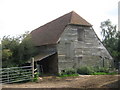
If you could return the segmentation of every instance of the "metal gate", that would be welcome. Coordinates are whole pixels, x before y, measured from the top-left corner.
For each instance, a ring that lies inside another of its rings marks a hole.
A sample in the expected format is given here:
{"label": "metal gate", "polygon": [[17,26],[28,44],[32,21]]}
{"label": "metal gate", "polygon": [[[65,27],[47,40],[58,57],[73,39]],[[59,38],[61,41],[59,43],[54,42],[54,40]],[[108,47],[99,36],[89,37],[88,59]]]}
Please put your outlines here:
{"label": "metal gate", "polygon": [[0,69],[0,83],[11,83],[23,81],[31,80],[32,78],[32,66],[25,66],[21,67],[17,67],[5,68]]}

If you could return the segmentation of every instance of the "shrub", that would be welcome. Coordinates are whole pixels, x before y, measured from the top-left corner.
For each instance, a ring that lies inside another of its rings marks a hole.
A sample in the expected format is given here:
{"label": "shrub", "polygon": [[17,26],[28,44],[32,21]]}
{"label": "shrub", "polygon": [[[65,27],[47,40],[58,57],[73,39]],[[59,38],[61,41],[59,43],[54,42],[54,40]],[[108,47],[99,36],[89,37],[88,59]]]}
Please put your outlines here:
{"label": "shrub", "polygon": [[97,72],[102,72],[109,73],[110,69],[105,67],[94,67],[94,71]]}
{"label": "shrub", "polygon": [[76,70],[72,69],[68,69],[58,75],[61,77],[65,77],[72,76],[78,76],[78,73],[77,75]]}
{"label": "shrub", "polygon": [[111,73],[110,70],[111,69],[104,67],[93,67],[83,66],[85,67],[81,67],[76,70],[72,69],[65,70],[58,76],[63,77],[74,76],[78,76],[79,74],[84,75],[114,75],[118,73],[112,71]]}
{"label": "shrub", "polygon": [[75,74],[76,74],[76,71],[73,69],[69,69],[68,71],[67,69],[65,73],[68,75]]}
{"label": "shrub", "polygon": [[92,67],[81,67],[77,69],[77,73],[80,74],[85,75],[89,75],[93,73],[94,73],[94,71]]}
{"label": "shrub", "polygon": [[76,71],[73,69],[67,69],[69,70],[65,70],[65,71],[60,74],[62,75],[67,75],[76,74]]}

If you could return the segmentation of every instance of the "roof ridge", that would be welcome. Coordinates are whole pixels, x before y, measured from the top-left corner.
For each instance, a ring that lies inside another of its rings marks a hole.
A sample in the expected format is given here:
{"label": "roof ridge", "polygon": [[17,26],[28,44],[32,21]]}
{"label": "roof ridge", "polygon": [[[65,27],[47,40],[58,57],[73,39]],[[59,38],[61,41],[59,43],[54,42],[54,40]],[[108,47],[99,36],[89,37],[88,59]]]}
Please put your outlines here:
{"label": "roof ridge", "polygon": [[37,46],[51,44],[56,44],[64,30],[65,30],[65,27],[70,24],[73,25],[71,24],[75,25],[79,25],[91,27],[92,25],[89,23],[75,12],[73,11],[72,11],[68,13],[59,17],[58,18],[51,21],[39,27],[31,32],[32,36],[32,39],[35,45]]}
{"label": "roof ridge", "polygon": [[70,19],[70,23],[69,21],[70,24],[72,20],[72,16],[74,11],[69,12],[71,13]]}
{"label": "roof ridge", "polygon": [[70,24],[74,24],[87,26],[93,26],[83,18],[78,14],[74,11],[69,12],[71,13]]}

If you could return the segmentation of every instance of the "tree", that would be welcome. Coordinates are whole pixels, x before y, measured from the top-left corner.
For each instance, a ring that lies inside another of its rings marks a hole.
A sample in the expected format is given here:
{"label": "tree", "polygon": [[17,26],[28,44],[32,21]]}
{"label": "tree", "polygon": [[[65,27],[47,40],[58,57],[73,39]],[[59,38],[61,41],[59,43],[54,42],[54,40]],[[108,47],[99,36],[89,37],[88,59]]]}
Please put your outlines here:
{"label": "tree", "polygon": [[102,33],[103,39],[102,41],[105,46],[113,57],[115,63],[116,69],[118,66],[118,62],[120,62],[120,58],[119,60],[120,54],[120,31],[119,33],[116,29],[116,25],[112,25],[111,21],[109,19],[103,22],[101,22],[101,26],[100,27],[102,30],[101,35]]}
{"label": "tree", "polygon": [[35,48],[33,43],[31,39],[31,35],[27,32],[27,33],[22,35],[22,40],[19,46],[19,56],[18,56],[20,60],[19,59],[20,62],[18,63],[24,63],[28,61],[31,57],[35,56],[38,52],[36,48]]}
{"label": "tree", "polygon": [[109,19],[103,22],[101,22],[101,26],[100,26],[102,30],[101,35],[102,33],[103,39],[104,40],[108,40],[115,37],[116,33],[116,25],[112,25],[111,21]]}
{"label": "tree", "polygon": [[25,34],[15,37],[5,36],[2,38],[2,53],[3,51],[2,55],[3,53],[2,61],[3,65],[2,63],[2,67],[8,67],[15,66],[19,66],[28,62],[28,59],[29,61],[31,57],[37,54],[37,50],[34,46],[32,42],[31,37],[29,33],[30,32],[26,32]]}
{"label": "tree", "polygon": [[19,37],[15,37],[5,36],[2,38],[2,66],[6,67],[8,66],[12,66],[16,65],[13,63],[15,58],[18,53],[19,44],[20,40],[19,42]]}

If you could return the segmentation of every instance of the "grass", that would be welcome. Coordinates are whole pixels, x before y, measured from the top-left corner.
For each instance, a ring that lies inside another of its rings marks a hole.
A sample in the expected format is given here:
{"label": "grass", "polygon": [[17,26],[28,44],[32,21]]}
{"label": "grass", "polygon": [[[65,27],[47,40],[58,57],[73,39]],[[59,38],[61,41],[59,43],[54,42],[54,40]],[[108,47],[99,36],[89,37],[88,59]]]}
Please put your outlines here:
{"label": "grass", "polygon": [[[118,74],[118,73],[114,71],[109,69],[110,68],[100,67],[89,67],[85,66],[83,67],[77,68],[76,70],[74,69],[70,69],[66,70],[60,74],[59,73],[59,77],[70,77],[82,75],[114,75]],[[111,71],[112,71],[112,72],[111,73]]]}
{"label": "grass", "polygon": [[81,67],[77,69],[77,73],[81,75],[114,75],[118,74],[118,73],[109,68],[101,67],[90,67],[84,66],[86,67]]}
{"label": "grass", "polygon": [[90,74],[93,75],[116,75],[118,73],[114,72],[110,73],[102,72],[97,72]]}
{"label": "grass", "polygon": [[79,76],[79,74],[62,74],[64,75],[60,75],[58,76],[62,78],[65,77],[70,77]]}

